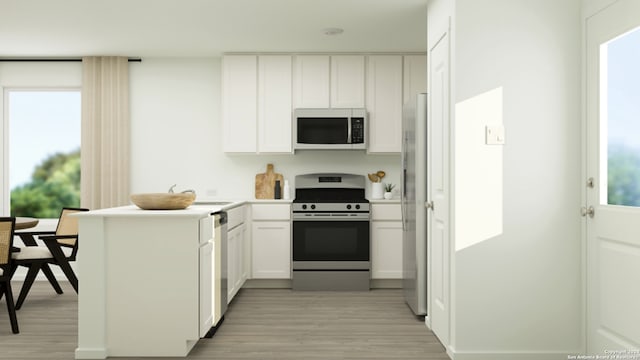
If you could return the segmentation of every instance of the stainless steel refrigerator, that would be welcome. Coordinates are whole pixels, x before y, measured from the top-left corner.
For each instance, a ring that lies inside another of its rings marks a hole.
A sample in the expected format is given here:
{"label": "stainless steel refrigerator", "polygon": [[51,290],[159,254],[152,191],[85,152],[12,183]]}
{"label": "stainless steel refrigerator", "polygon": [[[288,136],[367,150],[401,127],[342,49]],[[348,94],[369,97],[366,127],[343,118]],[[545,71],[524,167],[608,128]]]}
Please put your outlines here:
{"label": "stainless steel refrigerator", "polygon": [[427,315],[427,215],[425,206],[427,193],[427,94],[421,93],[406,104],[403,109],[402,174],[402,194],[401,198],[403,233],[403,289],[405,300],[415,315]]}

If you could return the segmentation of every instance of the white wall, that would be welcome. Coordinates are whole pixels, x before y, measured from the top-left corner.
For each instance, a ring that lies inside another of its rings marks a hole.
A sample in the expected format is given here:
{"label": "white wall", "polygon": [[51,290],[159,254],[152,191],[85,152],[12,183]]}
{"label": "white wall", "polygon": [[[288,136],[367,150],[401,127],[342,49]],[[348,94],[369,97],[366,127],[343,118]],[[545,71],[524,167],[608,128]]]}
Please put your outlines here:
{"label": "white wall", "polygon": [[[580,127],[581,9],[579,0],[456,0],[454,20],[454,105],[460,105],[489,91],[502,88],[501,113],[489,112],[491,118],[455,114],[456,209],[455,213],[456,243],[463,241],[465,246],[456,246],[453,286],[453,352],[457,359],[566,359],[568,354],[580,353],[582,346],[582,290],[580,223]],[[484,121],[504,122],[507,144],[501,147],[499,156],[484,145]],[[484,182],[502,185],[488,188],[495,196],[487,197],[474,177],[457,175],[473,168]],[[483,222],[461,212],[480,203],[487,205],[488,212],[478,216]],[[459,238],[463,228],[465,234],[481,233],[490,234],[472,240]],[[500,220],[502,228],[494,226],[487,232],[486,224]],[[486,172],[476,167],[485,163]],[[476,193],[464,191],[476,187]],[[490,204],[492,198],[501,204]]]}
{"label": "white wall", "polygon": [[131,192],[164,192],[173,184],[178,184],[176,190],[195,189],[198,200],[213,199],[253,199],[255,175],[266,171],[266,163],[273,163],[276,171],[289,180],[293,191],[295,174],[332,171],[355,173],[364,175],[379,170],[387,171],[386,181],[399,185],[400,173],[400,155],[366,155],[361,151],[343,151],[299,152],[294,155],[229,155],[222,152],[221,109],[221,58],[146,58],[140,63],[132,63],[130,69],[131,95],[132,149]]}

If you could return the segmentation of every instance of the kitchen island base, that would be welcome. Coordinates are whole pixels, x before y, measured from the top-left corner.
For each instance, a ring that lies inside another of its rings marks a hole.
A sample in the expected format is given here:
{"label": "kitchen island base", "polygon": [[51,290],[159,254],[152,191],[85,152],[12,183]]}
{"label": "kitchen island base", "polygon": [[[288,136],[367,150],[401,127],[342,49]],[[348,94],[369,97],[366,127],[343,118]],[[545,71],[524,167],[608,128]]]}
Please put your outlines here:
{"label": "kitchen island base", "polygon": [[[78,346],[75,353],[75,359],[99,359],[109,357],[185,357],[211,326],[211,313],[202,312],[200,305],[208,291],[211,298],[211,287],[203,289],[200,280],[201,265],[211,268],[212,264],[200,264],[203,239],[212,238],[212,219],[208,214],[216,209],[199,209],[192,207],[186,210],[158,211],[145,211],[131,206],[127,207],[92,211],[79,215],[79,232],[82,243],[78,258],[80,285],[78,297]],[[212,309],[211,302],[202,308]]]}

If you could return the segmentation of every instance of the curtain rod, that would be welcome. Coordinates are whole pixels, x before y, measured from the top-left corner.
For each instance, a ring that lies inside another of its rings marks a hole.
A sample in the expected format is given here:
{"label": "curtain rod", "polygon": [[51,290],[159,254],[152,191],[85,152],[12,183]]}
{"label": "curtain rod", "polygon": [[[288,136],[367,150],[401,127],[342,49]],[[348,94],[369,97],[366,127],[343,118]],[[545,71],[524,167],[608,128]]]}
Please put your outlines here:
{"label": "curtain rod", "polygon": [[[0,58],[0,62],[81,62],[83,58]],[[129,58],[127,62],[140,62],[143,60],[140,58]]]}

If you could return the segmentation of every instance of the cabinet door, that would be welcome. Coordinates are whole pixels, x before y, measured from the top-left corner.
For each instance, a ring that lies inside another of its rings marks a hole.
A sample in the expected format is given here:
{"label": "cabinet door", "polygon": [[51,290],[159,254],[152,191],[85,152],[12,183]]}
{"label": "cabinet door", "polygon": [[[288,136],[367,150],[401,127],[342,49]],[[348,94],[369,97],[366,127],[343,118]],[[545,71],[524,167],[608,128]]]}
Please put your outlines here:
{"label": "cabinet door", "polygon": [[242,287],[249,276],[250,263],[248,259],[250,246],[250,240],[248,235],[247,226],[243,224],[240,228],[240,239],[242,251],[241,252],[241,262],[242,264],[240,272],[241,272],[241,276],[240,287]]}
{"label": "cabinet door", "polygon": [[268,55],[259,57],[258,86],[258,153],[292,153],[292,146],[291,130],[292,124],[292,67],[291,56],[281,55]]}
{"label": "cabinet door", "polygon": [[200,246],[199,251],[199,259],[200,263],[199,272],[199,334],[201,338],[207,333],[213,324],[213,268],[212,270],[213,262],[213,242],[209,241]]}
{"label": "cabinet door", "polygon": [[403,75],[402,70],[402,57],[393,55],[377,55],[368,57],[367,76],[367,107],[369,118],[369,134],[368,153],[397,153],[401,152],[402,110],[403,103],[402,90]]}
{"label": "cabinet door", "polygon": [[253,278],[260,279],[288,279],[292,276],[290,266],[291,262],[290,237],[290,222],[253,222],[252,227],[252,272]]}
{"label": "cabinet door", "polygon": [[404,99],[403,102],[406,103],[416,96],[419,93],[427,93],[427,60],[426,55],[409,55],[404,57],[404,62],[403,75],[404,79],[403,84],[404,84],[403,95]]}
{"label": "cabinet door", "polygon": [[256,141],[257,119],[257,57],[253,55],[232,55],[223,57],[222,70],[222,96],[223,148],[224,152],[247,153],[255,153],[257,149]]}
{"label": "cabinet door", "polygon": [[377,279],[402,279],[402,223],[397,221],[372,221],[372,274],[372,278]]}
{"label": "cabinet door", "polygon": [[365,108],[365,57],[358,55],[337,55],[331,57],[331,89],[330,104],[332,108]]}
{"label": "cabinet door", "polygon": [[238,269],[238,264],[239,242],[238,240],[239,228],[236,228],[228,232],[227,239],[227,302],[230,303],[238,290],[237,286],[239,274]]}
{"label": "cabinet door", "polygon": [[329,99],[330,59],[329,55],[297,55],[295,59],[294,84],[294,108],[328,108],[330,105]]}

